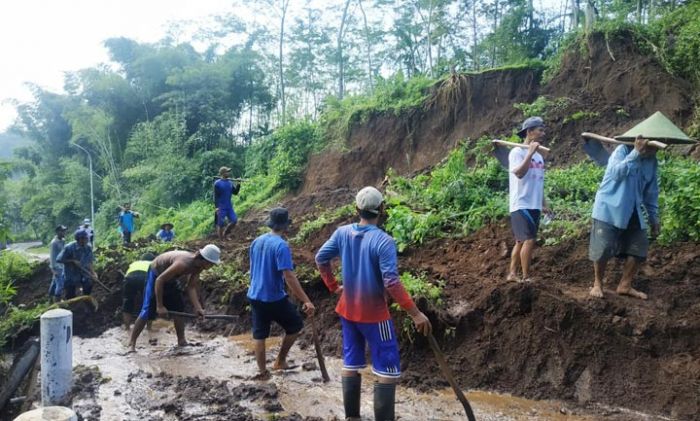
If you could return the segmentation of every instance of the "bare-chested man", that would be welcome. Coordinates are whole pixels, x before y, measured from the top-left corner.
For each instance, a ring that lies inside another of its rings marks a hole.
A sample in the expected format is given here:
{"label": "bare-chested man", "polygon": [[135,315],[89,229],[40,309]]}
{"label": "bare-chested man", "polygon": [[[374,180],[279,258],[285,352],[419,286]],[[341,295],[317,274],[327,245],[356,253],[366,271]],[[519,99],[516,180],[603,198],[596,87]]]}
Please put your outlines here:
{"label": "bare-chested man", "polygon": [[[632,288],[632,281],[641,263],[646,259],[649,242],[647,236],[647,226],[651,225],[651,234],[653,238],[659,234],[658,199],[659,192],[657,170],[656,148],[648,145],[646,140],[637,137],[634,147],[623,145],[618,146],[609,159],[604,177],[596,196],[593,209],[593,223],[590,236],[589,257],[594,263],[595,280],[589,295],[598,298],[604,297],[602,285],[607,262],[612,256],[624,259],[623,275],[615,292],[646,300],[648,295]],[[646,211],[649,223],[645,220],[642,208]]]}
{"label": "bare-chested man", "polygon": [[[158,256],[149,267],[146,284],[142,309],[134,325],[129,345],[130,351],[134,353],[137,339],[148,321],[154,319],[158,316],[166,317],[169,310],[183,312],[184,304],[176,281],[178,278],[187,279],[186,285],[187,293],[197,315],[203,316],[204,312],[197,293],[200,273],[216,264],[221,264],[219,247],[210,244],[195,253],[184,251],[172,251],[164,253]],[[179,347],[187,345],[184,332],[184,320],[180,317],[173,317]]]}

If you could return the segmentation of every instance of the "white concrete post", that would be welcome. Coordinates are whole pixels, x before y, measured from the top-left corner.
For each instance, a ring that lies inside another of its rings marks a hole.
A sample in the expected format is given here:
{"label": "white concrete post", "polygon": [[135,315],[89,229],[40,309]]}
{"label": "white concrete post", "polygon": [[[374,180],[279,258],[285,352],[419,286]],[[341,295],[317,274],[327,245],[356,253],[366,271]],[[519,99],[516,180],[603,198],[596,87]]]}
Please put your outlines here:
{"label": "white concrete post", "polygon": [[68,397],[72,386],[72,312],[64,309],[53,309],[42,314],[40,322],[41,336],[41,390],[42,406],[62,405]]}

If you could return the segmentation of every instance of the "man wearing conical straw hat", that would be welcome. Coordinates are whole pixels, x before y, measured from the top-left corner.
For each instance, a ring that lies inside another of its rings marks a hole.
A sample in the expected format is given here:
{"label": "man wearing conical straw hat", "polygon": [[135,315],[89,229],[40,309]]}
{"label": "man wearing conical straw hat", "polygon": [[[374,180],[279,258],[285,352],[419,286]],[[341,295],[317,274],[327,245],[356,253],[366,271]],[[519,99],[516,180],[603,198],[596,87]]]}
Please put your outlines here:
{"label": "man wearing conical straw hat", "polygon": [[592,215],[593,221],[590,237],[589,256],[594,265],[594,284],[590,292],[591,297],[603,298],[603,289],[602,285],[608,260],[615,256],[624,260],[622,277],[616,289],[616,293],[646,300],[648,295],[633,288],[632,283],[640,265],[646,259],[649,242],[646,231],[650,227],[652,239],[659,235],[660,225],[658,210],[658,200],[659,192],[657,171],[658,165],[656,157],[657,148],[648,143],[650,139],[674,143],[687,143],[689,139],[662,114],[658,112],[616,139],[622,141],[634,139],[634,144],[622,144],[617,147],[609,158],[603,179],[595,198]]}

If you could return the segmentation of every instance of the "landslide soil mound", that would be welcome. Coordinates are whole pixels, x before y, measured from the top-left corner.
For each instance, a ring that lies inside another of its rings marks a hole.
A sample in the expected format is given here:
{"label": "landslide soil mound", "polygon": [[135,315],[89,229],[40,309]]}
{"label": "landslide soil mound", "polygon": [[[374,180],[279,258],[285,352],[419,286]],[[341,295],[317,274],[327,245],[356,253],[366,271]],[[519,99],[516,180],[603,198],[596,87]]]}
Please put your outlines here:
{"label": "landslide soil mound", "polygon": [[[560,69],[548,83],[541,84],[541,70],[525,68],[487,71],[479,74],[452,75],[432,88],[428,99],[423,106],[402,114],[378,114],[352,126],[346,141],[346,151],[327,151],[311,157],[300,194],[307,195],[343,188],[357,189],[367,185],[379,185],[390,167],[400,174],[416,173],[437,164],[461,140],[492,136],[510,135],[523,121],[523,114],[512,106],[517,103],[530,103],[541,95],[559,104],[551,107],[544,116],[548,126],[548,144],[553,150],[549,163],[558,167],[586,159],[581,146],[580,132],[587,131],[610,136],[621,133],[656,111],[661,111],[682,127],[692,113],[692,89],[688,82],[670,75],[657,61],[639,49],[631,32],[623,32],[606,40],[605,34],[594,33],[569,50],[562,58]],[[597,113],[587,118],[573,115],[581,113]]]}

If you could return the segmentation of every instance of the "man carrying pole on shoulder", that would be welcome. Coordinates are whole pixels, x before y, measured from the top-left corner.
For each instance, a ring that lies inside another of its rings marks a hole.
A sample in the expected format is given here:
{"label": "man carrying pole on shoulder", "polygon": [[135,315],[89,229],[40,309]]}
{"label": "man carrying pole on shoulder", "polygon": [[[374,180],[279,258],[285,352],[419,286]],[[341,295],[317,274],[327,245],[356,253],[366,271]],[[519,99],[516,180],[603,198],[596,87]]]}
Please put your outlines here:
{"label": "man carrying pole on shoulder", "polygon": [[[356,207],[361,222],[339,227],[318,252],[315,259],[323,280],[330,291],[340,296],[336,309],[342,324],[344,366],[342,372],[342,385],[345,414],[347,420],[360,420],[361,377],[358,371],[366,366],[365,349],[369,343],[373,373],[380,378],[374,386],[374,405],[375,421],[395,420],[394,412],[396,383],[401,373],[398,342],[394,325],[388,310],[387,293],[409,314],[419,332],[427,336],[433,330],[430,321],[417,307],[400,282],[397,265],[397,251],[394,239],[376,226],[384,210],[383,195],[373,187],[365,187],[356,195]],[[339,286],[332,271],[331,261],[337,257],[341,258],[343,286]]]}
{"label": "man carrying pole on shoulder", "polygon": [[232,202],[232,195],[238,194],[241,185],[230,179],[231,168],[225,167],[221,167],[219,171],[219,179],[214,182],[214,200],[216,208],[216,217],[217,233],[219,240],[224,240],[225,235],[237,224],[237,216],[234,210]]}
{"label": "man carrying pole on shoulder", "polygon": [[[533,253],[536,242],[541,212],[549,213],[544,196],[544,183],[545,165],[544,158],[538,151],[545,134],[544,121],[539,117],[530,117],[524,121],[521,129],[518,134],[529,148],[513,148],[508,155],[509,167],[509,204],[512,229],[516,241],[511,254],[510,270],[506,280],[510,281],[531,282],[530,267]],[[522,270],[522,277],[518,278],[518,264]]]}
{"label": "man carrying pole on shoulder", "polygon": [[[659,192],[657,172],[658,164],[656,157],[657,148],[648,145],[646,140],[638,136],[633,146],[621,145],[616,148],[610,157],[599,190],[597,191],[592,213],[593,221],[590,238],[589,257],[594,265],[594,284],[590,292],[591,297],[603,298],[602,285],[608,260],[613,257],[624,259],[623,275],[615,292],[619,294],[646,300],[648,295],[632,288],[632,281],[636,274],[640,265],[646,259],[649,243],[646,230],[650,225],[652,239],[660,233],[658,210],[658,200]],[[644,217],[643,211],[647,211],[648,223]]]}

